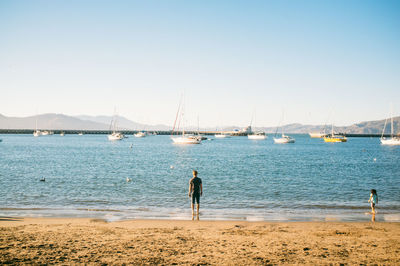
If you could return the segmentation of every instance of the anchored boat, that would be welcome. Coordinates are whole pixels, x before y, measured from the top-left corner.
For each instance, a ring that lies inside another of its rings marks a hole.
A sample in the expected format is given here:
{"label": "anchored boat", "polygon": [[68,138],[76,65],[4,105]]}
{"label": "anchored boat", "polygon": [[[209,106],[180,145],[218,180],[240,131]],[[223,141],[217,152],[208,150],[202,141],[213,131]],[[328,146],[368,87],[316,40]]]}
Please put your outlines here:
{"label": "anchored boat", "polygon": [[[182,95],[182,97],[178,107],[178,109],[172,132],[172,135],[175,130],[176,124],[178,120],[182,122],[182,135],[180,136],[172,136],[171,134],[171,138],[174,144],[200,144],[202,139],[201,136],[198,136],[185,134],[184,119],[184,95]],[[178,123],[178,127],[179,125],[181,123]]]}
{"label": "anchored boat", "polygon": [[325,136],[324,139],[325,142],[337,143],[338,142],[347,142],[347,138],[344,135],[338,134],[335,135],[334,133],[333,124],[332,125],[332,129],[331,134]]}
{"label": "anchored boat", "polygon": [[393,121],[393,109],[391,106],[391,136],[388,138],[387,138],[383,136],[384,134],[387,122],[387,118],[385,121],[384,127],[382,133],[381,139],[380,140],[382,145],[400,145],[400,135],[399,133],[396,137],[394,134]]}

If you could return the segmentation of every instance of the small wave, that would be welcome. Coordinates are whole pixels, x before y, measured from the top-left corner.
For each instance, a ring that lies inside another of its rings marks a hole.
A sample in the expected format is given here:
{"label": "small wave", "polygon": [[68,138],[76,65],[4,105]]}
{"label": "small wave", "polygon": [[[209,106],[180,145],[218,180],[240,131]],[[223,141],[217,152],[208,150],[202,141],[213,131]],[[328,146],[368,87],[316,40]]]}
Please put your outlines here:
{"label": "small wave", "polygon": [[121,210],[109,209],[97,209],[83,208],[79,208],[76,210],[85,211],[101,212],[122,212]]}
{"label": "small wave", "polygon": [[388,222],[399,222],[400,220],[400,214],[385,214],[384,216],[384,220]]}
{"label": "small wave", "polygon": [[[315,204],[312,204],[308,205],[297,205],[296,208],[299,209],[333,209],[352,210],[366,210],[370,209],[370,206],[366,205],[333,205]],[[378,209],[383,210],[400,210],[400,206],[377,206]],[[294,207],[292,206],[286,206],[291,209]]]}
{"label": "small wave", "polygon": [[247,216],[246,219],[247,221],[254,222],[264,221],[264,218],[263,217],[255,216]]}
{"label": "small wave", "polygon": [[0,211],[19,211],[32,210],[36,210],[38,211],[43,210],[52,210],[49,208],[0,208]]}

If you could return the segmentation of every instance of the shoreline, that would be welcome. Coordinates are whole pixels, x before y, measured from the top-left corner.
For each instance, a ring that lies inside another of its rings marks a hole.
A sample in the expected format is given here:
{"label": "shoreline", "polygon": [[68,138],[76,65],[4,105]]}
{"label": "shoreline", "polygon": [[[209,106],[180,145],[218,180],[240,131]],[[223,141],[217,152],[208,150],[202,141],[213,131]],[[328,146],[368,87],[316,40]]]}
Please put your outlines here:
{"label": "shoreline", "polygon": [[[126,221],[133,220],[178,220],[187,221],[191,220],[191,213],[189,208],[185,209],[157,210],[159,209],[133,209],[127,210],[109,209],[73,208],[69,209],[47,208],[21,208],[11,207],[9,208],[0,208],[0,217],[5,216],[24,218],[65,218],[102,219],[108,222]],[[260,222],[325,222],[329,221],[344,222],[367,222],[372,220],[372,214],[369,208],[358,210],[315,211],[306,210],[294,212],[286,212],[270,210],[266,210],[261,212],[252,210],[226,210],[223,212],[211,209],[202,209],[200,212],[200,219],[207,221],[237,221]],[[378,209],[375,218],[377,222],[400,222],[400,213],[395,210],[390,209],[390,211]]]}
{"label": "shoreline", "polygon": [[109,222],[100,219],[80,218],[30,218],[0,217],[0,263],[24,263],[28,264],[59,263],[155,264],[172,264],[187,265],[196,264],[229,265],[235,264],[246,265],[277,264],[378,264],[395,265],[400,263],[400,223],[344,222],[269,222],[223,221],[145,220],[133,220]]}

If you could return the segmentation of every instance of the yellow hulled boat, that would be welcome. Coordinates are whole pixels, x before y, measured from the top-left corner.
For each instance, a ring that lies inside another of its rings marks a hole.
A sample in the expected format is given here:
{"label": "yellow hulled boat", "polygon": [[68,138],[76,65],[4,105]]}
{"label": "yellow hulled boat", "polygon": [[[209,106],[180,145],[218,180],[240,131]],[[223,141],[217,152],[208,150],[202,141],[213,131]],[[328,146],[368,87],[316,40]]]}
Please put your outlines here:
{"label": "yellow hulled boat", "polygon": [[331,136],[332,135],[328,136],[325,136],[324,139],[325,142],[347,142],[347,138],[344,136],[339,136],[335,135]]}
{"label": "yellow hulled boat", "polygon": [[332,133],[328,135],[325,135],[324,137],[324,141],[327,142],[334,142],[332,143],[341,142],[347,142],[347,138],[343,135],[339,134],[340,135],[335,135],[334,132],[333,127],[333,123],[332,126]]}

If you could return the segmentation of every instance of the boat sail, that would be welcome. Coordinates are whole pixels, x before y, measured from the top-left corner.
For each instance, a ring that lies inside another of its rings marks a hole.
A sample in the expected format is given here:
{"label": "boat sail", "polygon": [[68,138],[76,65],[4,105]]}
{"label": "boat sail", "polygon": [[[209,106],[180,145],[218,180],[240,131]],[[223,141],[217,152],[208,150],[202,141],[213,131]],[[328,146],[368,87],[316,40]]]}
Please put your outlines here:
{"label": "boat sail", "polygon": [[[295,143],[295,139],[291,137],[284,134],[283,125],[281,128],[281,138],[277,137],[276,138],[279,127],[280,126],[278,126],[276,131],[274,139],[274,143],[279,144]],[[283,113],[282,115],[282,122],[283,120]]]}
{"label": "boat sail", "polygon": [[116,111],[114,111],[114,115],[111,121],[110,128],[111,130],[112,128],[112,132],[109,136],[108,134],[108,138],[110,141],[121,140],[125,137],[124,136],[121,132],[117,132],[118,127],[117,126],[117,116]]}
{"label": "boat sail", "polygon": [[389,138],[384,137],[384,134],[387,122],[387,120],[386,118],[384,126],[380,140],[382,145],[400,145],[400,135],[399,133],[396,137],[394,134],[393,119],[393,109],[391,106],[391,134]]}
{"label": "boat sail", "polygon": [[[184,119],[184,95],[182,95],[181,100],[179,104],[177,113],[172,132],[171,138],[174,144],[200,144],[201,142],[201,137],[188,134],[185,134]],[[175,131],[176,125],[179,129],[179,126],[182,121],[182,135],[180,136],[172,136]],[[179,120],[178,124],[177,126],[176,124]]]}

